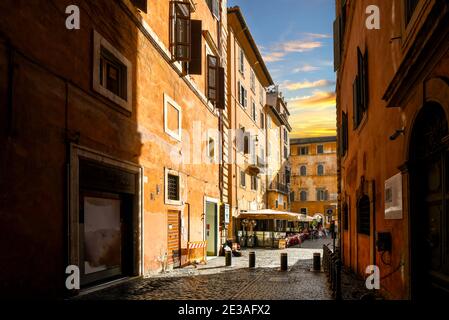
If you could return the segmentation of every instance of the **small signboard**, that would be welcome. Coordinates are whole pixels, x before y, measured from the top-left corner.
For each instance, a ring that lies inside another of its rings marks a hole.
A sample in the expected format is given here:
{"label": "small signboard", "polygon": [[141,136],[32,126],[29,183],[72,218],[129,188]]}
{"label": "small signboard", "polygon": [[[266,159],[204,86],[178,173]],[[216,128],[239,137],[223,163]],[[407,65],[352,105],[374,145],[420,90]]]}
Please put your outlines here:
{"label": "small signboard", "polygon": [[224,204],[224,220],[225,224],[229,224],[230,222],[230,208],[229,204]]}
{"label": "small signboard", "polygon": [[403,219],[402,190],[402,174],[398,172],[398,174],[385,181],[385,219],[389,220],[398,219]]}

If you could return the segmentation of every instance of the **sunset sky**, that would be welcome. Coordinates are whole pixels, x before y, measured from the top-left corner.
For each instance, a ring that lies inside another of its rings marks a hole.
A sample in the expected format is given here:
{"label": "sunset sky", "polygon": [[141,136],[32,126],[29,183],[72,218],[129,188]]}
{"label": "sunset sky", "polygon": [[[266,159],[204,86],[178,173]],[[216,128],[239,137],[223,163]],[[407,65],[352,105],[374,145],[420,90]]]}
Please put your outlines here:
{"label": "sunset sky", "polygon": [[308,137],[332,135],[336,135],[335,82],[335,74],[333,70],[333,48],[332,29],[335,9],[333,0],[228,0],[228,6],[240,6],[254,38],[260,49],[269,70],[275,82],[280,85],[288,104],[291,113],[290,122],[293,128],[292,137]]}

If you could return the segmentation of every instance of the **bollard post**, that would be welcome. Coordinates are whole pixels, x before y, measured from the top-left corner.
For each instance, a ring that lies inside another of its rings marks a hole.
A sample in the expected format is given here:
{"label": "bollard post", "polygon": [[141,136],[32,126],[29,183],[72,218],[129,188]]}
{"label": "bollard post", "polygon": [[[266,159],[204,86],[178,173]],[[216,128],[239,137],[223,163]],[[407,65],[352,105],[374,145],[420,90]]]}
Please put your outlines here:
{"label": "bollard post", "polygon": [[281,271],[287,271],[288,267],[288,260],[287,253],[281,253]]}
{"label": "bollard post", "polygon": [[225,262],[226,266],[231,266],[232,264],[232,251],[226,251],[225,254]]}
{"label": "bollard post", "polygon": [[249,252],[249,268],[255,268],[255,252],[253,251],[251,252]]}
{"label": "bollard post", "polygon": [[313,253],[313,271],[316,272],[320,272],[321,270],[321,254],[319,253]]}

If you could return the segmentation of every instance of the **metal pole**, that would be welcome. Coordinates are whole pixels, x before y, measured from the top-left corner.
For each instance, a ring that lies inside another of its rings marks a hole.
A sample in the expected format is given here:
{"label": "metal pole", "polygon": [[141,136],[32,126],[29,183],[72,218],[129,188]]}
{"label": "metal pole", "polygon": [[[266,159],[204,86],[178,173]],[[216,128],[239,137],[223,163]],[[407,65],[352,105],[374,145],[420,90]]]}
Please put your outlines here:
{"label": "metal pole", "polygon": [[226,266],[231,266],[232,264],[232,251],[225,251],[225,260]]}
{"label": "metal pole", "polygon": [[255,252],[253,251],[251,252],[249,252],[249,268],[255,268]]}
{"label": "metal pole", "polygon": [[288,260],[287,253],[281,253],[281,271],[287,271],[288,269]]}

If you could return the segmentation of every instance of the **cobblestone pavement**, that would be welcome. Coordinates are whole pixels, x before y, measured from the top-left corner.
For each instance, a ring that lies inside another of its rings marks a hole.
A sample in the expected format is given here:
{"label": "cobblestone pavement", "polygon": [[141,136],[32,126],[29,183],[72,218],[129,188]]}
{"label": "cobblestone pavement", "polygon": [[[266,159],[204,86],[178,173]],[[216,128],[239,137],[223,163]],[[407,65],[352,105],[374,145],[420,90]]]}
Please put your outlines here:
{"label": "cobblestone pavement", "polygon": [[[128,300],[280,300],[328,300],[332,299],[331,293],[328,287],[325,274],[311,272],[313,252],[322,252],[322,243],[330,243],[331,240],[311,240],[305,242],[299,247],[282,250],[256,249],[250,251],[256,251],[256,269],[248,269],[248,255],[250,250],[244,250],[241,257],[233,257],[232,267],[225,267],[224,257],[217,257],[209,260],[207,265],[203,265],[196,268],[192,266],[180,269],[176,269],[168,273],[155,275],[147,278],[134,280],[79,297],[79,299],[98,300],[109,300],[113,299]],[[289,272],[280,271],[280,252],[288,252]]]}

